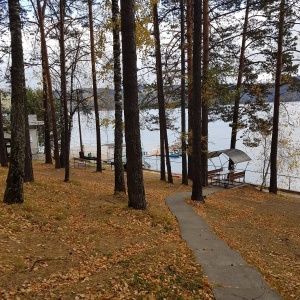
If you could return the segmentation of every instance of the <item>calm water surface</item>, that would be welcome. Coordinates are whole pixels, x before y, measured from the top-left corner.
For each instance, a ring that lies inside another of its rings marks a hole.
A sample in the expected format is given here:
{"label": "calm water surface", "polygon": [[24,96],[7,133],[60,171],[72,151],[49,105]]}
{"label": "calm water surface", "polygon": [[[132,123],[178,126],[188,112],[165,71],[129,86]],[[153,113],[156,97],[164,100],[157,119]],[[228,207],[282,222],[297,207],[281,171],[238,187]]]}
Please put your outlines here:
{"label": "calm water surface", "polygon": [[[299,144],[300,136],[299,124],[300,116],[300,103],[295,102],[282,105],[281,114],[281,130],[280,135],[289,140],[290,146],[281,146],[279,150],[279,164],[278,173],[282,175],[278,177],[278,186],[282,188],[289,188],[293,190],[300,190],[300,170],[299,166],[294,165],[293,158],[296,162],[300,160],[300,148]],[[255,148],[251,148],[244,145],[242,135],[243,132],[239,132],[236,148],[245,152],[251,157],[251,161],[248,163],[237,164],[237,169],[246,169],[246,182],[261,184],[261,175],[264,158],[264,147],[260,146]],[[209,123],[209,151],[227,149],[230,147],[230,142],[231,128],[228,123],[220,121]],[[95,126],[94,115],[90,116],[81,116],[82,134],[85,151],[95,153],[96,144],[95,133]],[[142,148],[149,154],[154,153],[159,147],[159,131],[142,128],[141,134]],[[114,132],[113,125],[109,124],[101,127],[101,144],[113,143],[114,139]],[[78,151],[80,143],[79,138],[78,120],[74,117],[71,141],[71,148],[74,152]],[[181,158],[171,158],[172,173],[181,173]],[[179,140],[180,134],[175,130],[168,130],[168,135],[170,146]],[[153,156],[144,158],[150,164],[152,169],[159,169],[160,163],[159,158]],[[175,127],[180,128],[180,109],[175,109],[170,111],[175,121],[174,122]],[[114,111],[107,111],[101,113],[101,119],[114,120]],[[217,166],[224,163],[228,159],[225,157],[221,157],[221,161],[217,158],[208,164],[213,168],[213,164]],[[150,110],[151,114],[158,115],[158,110]],[[141,112],[141,120],[143,120],[145,112]],[[293,165],[292,170],[288,166]],[[104,147],[104,151],[109,151]]]}

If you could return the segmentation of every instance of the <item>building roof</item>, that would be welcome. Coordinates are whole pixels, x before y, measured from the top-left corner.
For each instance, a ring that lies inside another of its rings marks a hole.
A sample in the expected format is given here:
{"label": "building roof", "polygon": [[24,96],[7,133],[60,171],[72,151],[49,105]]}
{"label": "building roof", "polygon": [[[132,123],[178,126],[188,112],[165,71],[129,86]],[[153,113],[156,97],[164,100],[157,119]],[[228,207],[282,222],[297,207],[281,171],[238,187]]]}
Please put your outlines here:
{"label": "building roof", "polygon": [[237,149],[226,149],[222,150],[214,151],[208,153],[208,159],[220,156],[222,154],[224,154],[229,157],[229,159],[233,161],[234,164],[250,161],[251,159],[246,153],[241,150]]}

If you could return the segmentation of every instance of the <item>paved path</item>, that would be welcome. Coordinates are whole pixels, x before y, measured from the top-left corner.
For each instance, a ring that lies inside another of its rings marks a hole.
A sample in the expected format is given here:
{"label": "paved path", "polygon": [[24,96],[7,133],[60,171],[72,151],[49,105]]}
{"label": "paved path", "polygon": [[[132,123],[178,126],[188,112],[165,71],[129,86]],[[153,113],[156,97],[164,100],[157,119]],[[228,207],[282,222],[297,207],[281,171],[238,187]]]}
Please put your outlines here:
{"label": "paved path", "polygon": [[[202,267],[204,275],[207,276],[208,280],[211,285],[216,300],[281,300],[283,299],[276,290],[272,290],[267,284],[257,269],[251,266],[235,251],[228,246],[223,240],[219,239],[216,235],[203,219],[185,202],[185,198],[190,198],[191,193],[183,192],[167,197],[166,202],[171,212],[178,220],[182,238],[186,241],[188,246],[192,249],[197,261]],[[217,187],[203,189],[204,195],[216,192],[222,188]]]}

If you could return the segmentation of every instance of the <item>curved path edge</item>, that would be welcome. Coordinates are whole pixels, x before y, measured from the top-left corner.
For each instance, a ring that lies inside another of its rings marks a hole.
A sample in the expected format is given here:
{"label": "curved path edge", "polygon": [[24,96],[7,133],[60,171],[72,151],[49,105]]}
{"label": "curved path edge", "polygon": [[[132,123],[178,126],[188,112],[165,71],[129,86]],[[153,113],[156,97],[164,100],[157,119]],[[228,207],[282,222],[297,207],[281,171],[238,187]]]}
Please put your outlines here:
{"label": "curved path edge", "polygon": [[[232,249],[214,233],[210,226],[193,210],[191,206],[186,203],[185,199],[190,197],[192,193],[186,192],[182,192],[167,197],[166,202],[171,212],[177,219],[182,237],[193,252],[197,261],[202,267],[204,276],[206,276],[212,288],[216,300],[282,300],[283,298],[279,295],[278,291],[270,288],[262,276],[255,267],[249,265],[236,251]],[[217,187],[203,189],[203,194],[207,195],[222,189]]]}

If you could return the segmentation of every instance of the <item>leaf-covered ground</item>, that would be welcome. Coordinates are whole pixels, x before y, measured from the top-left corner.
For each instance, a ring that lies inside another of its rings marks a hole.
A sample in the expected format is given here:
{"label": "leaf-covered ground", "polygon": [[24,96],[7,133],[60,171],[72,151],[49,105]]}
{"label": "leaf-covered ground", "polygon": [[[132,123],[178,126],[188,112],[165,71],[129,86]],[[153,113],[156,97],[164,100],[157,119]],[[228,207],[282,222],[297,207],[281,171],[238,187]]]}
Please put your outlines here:
{"label": "leaf-covered ground", "polygon": [[[176,221],[165,205],[165,197],[170,194],[191,189],[180,185],[180,181],[172,185],[160,181],[158,174],[144,172],[148,209],[144,211],[136,211],[127,208],[126,196],[113,196],[113,171],[108,169],[101,173],[97,173],[92,170],[71,169],[71,183],[63,183],[64,171],[39,162],[34,162],[35,183],[25,184],[25,203],[21,205],[6,205],[0,201],[0,299],[208,299],[214,299],[208,285],[190,251],[180,237]],[[300,299],[300,199],[259,192],[251,187],[241,187],[236,189],[225,190],[207,197],[206,205],[189,201],[198,212],[231,247],[239,251],[246,260],[260,270],[270,285],[278,289],[286,300]],[[0,167],[0,193],[4,193],[7,170]]]}
{"label": "leaf-covered ground", "polygon": [[[51,165],[34,162],[35,183],[25,184],[25,202],[21,205],[7,205],[0,201],[0,299],[156,299],[214,299],[197,263],[192,254],[180,237],[177,223],[165,204],[165,196],[190,188],[181,186],[179,182],[174,185],[170,185],[159,180],[158,174],[145,172],[146,194],[148,206],[147,211],[137,211],[127,208],[126,196],[113,196],[114,171],[106,170],[102,173],[97,173],[92,170],[71,169],[71,183],[63,182],[64,170],[57,170]],[[0,195],[4,193],[7,170],[0,167]]]}
{"label": "leaf-covered ground", "polygon": [[284,298],[290,300],[300,299],[300,197],[289,197],[289,195],[277,195],[261,192],[250,186],[246,186],[223,191],[208,196],[205,204],[195,203],[188,201],[201,216],[213,227],[214,231],[232,247],[236,250],[252,265],[256,266],[270,285],[279,290]]}

